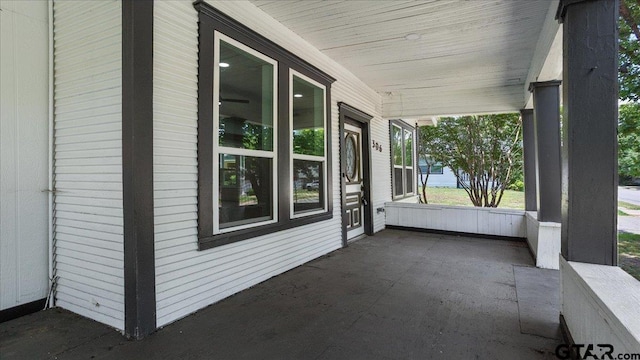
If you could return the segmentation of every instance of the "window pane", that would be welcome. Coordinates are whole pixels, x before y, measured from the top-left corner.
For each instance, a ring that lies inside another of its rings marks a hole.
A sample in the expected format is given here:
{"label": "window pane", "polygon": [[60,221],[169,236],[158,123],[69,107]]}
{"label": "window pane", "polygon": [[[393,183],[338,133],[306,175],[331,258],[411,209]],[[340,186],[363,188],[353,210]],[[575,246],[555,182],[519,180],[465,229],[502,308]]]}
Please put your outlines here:
{"label": "window pane", "polygon": [[319,210],[324,208],[324,185],[323,166],[322,162],[301,160],[294,159],[293,164],[293,172],[294,176],[293,183],[293,193],[294,213],[298,213],[311,210]]}
{"label": "window pane", "polygon": [[413,153],[413,144],[412,142],[413,136],[412,132],[408,131],[409,130],[404,130],[405,150],[405,166],[410,167],[414,166],[413,165],[413,161],[412,157]]}
{"label": "window pane", "polygon": [[433,174],[443,174],[443,168],[441,163],[436,163],[431,166],[431,170],[430,173]]}
{"label": "window pane", "polygon": [[324,115],[325,111],[324,106],[324,90],[306,81],[294,76],[293,81],[293,152],[296,154],[302,154],[320,156],[324,156]]}
{"label": "window pane", "polygon": [[225,64],[225,67],[219,66],[219,142],[220,146],[258,150],[273,151],[274,75],[274,66],[263,60],[220,40],[220,65]]}
{"label": "window pane", "polygon": [[406,190],[406,194],[413,193],[413,170],[411,169],[406,169],[405,172]]}
{"label": "window pane", "polygon": [[219,220],[221,229],[256,222],[273,219],[273,186],[272,159],[237,155],[219,154],[219,167]]}
{"label": "window pane", "polygon": [[392,126],[392,141],[393,161],[394,165],[403,166],[402,155],[402,129],[396,126]]}
{"label": "window pane", "polygon": [[401,168],[394,168],[394,180],[393,178],[394,184],[394,196],[401,196],[404,194],[403,183],[403,169]]}

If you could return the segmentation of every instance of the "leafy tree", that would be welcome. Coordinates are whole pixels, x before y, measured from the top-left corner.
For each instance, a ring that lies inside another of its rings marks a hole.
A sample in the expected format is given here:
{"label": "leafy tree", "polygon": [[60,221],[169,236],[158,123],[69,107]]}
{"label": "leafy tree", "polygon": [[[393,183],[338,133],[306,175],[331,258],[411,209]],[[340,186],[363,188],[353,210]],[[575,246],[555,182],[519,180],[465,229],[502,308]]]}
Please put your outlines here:
{"label": "leafy tree", "polygon": [[311,128],[307,129],[295,130],[293,137],[293,146],[295,154],[300,154],[322,156],[324,155],[324,129],[320,128]]}
{"label": "leafy tree", "polygon": [[619,109],[618,139],[618,161],[620,182],[624,183],[635,177],[640,177],[640,54],[640,2],[636,0],[621,0],[620,4],[619,37],[619,69],[620,99],[632,102],[621,105]]}
{"label": "leafy tree", "polygon": [[[441,118],[437,127],[431,129],[423,127],[419,130],[421,134],[419,151],[421,156],[427,155],[453,170],[461,186],[467,193],[474,206],[497,207],[501,200],[505,189],[512,183],[514,170],[522,167],[522,161],[521,122],[519,114],[501,114],[497,115],[485,115]],[[460,171],[469,175],[468,182],[462,181]]]}
{"label": "leafy tree", "polygon": [[621,183],[624,183],[634,177],[640,177],[640,103],[630,103],[621,105],[619,109],[618,140],[619,144],[618,155],[618,170]]}
{"label": "leafy tree", "polygon": [[622,0],[620,1],[619,40],[619,69],[620,99],[631,101],[640,101],[640,45],[638,40],[640,39],[640,2],[637,0]]}
{"label": "leafy tree", "polygon": [[429,175],[432,167],[436,162],[432,156],[434,150],[432,150],[432,140],[439,136],[440,128],[436,126],[423,126],[418,129],[417,158],[417,163],[420,164],[420,160],[423,160],[426,164],[426,173],[422,173],[422,168],[418,165],[418,171],[420,176],[421,188],[419,198],[421,203],[428,204],[427,191],[427,184]]}

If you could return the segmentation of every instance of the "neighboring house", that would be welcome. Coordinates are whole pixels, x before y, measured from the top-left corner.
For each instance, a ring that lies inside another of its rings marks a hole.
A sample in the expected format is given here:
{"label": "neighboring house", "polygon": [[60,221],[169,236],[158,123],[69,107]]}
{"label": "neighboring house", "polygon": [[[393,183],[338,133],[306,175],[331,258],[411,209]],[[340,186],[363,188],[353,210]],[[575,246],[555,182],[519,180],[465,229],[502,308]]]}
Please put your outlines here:
{"label": "neighboring house", "polygon": [[420,170],[418,174],[420,186],[426,176],[427,171],[430,170],[427,182],[427,187],[441,187],[454,188],[458,187],[458,182],[454,172],[448,167],[444,166],[439,162],[433,162],[429,170],[427,164],[427,162],[423,159],[419,159],[419,166]]}

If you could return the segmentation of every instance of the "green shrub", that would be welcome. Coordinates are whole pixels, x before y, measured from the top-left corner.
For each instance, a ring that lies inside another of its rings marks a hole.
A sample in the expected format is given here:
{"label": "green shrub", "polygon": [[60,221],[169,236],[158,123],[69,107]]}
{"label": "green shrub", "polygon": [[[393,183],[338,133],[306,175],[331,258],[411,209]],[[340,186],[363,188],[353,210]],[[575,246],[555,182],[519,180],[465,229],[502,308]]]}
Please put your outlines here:
{"label": "green shrub", "polygon": [[524,191],[524,182],[521,180],[517,180],[515,181],[506,188],[509,190],[520,191]]}

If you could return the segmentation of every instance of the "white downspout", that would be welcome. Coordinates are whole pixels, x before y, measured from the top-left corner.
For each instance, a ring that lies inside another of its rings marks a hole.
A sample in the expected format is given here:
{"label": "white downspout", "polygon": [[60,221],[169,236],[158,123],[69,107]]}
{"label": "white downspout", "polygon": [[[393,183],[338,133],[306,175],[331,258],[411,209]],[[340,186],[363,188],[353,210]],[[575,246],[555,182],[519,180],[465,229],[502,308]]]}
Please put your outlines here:
{"label": "white downspout", "polygon": [[55,281],[54,277],[53,258],[54,254],[53,247],[53,214],[54,184],[53,164],[54,160],[54,138],[53,140],[54,132],[54,39],[53,16],[53,0],[48,0],[48,87],[48,191],[48,263],[49,291],[46,302],[48,308],[53,307]]}

